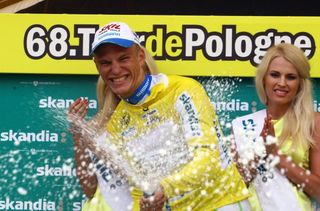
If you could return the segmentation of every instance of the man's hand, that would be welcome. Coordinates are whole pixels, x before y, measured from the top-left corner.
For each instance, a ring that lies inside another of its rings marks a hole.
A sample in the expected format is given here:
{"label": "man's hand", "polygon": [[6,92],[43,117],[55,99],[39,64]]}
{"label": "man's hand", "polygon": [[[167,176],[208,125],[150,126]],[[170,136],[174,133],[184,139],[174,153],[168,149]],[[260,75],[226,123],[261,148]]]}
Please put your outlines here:
{"label": "man's hand", "polygon": [[75,102],[71,104],[68,110],[67,116],[68,122],[69,120],[70,126],[69,131],[72,133],[79,133],[80,129],[80,128],[77,127],[77,121],[82,121],[85,116],[87,115],[88,111],[88,101],[89,100],[85,99],[78,98]]}
{"label": "man's hand", "polygon": [[140,200],[140,210],[143,211],[161,211],[164,206],[166,199],[162,186],[160,186],[154,193],[152,196],[146,197],[142,197]]}

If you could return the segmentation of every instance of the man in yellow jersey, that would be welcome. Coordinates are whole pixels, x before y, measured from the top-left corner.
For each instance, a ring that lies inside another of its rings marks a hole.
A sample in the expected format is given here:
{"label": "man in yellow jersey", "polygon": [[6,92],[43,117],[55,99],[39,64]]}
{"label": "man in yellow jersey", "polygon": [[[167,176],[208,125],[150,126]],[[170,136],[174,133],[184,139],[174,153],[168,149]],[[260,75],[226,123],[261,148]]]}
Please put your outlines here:
{"label": "man in yellow jersey", "polygon": [[136,180],[129,181],[129,185],[133,187],[131,194],[133,201],[132,210],[250,210],[243,201],[248,197],[247,189],[236,168],[223,149],[219,144],[218,136],[221,136],[215,112],[205,91],[199,83],[191,78],[176,76],[169,76],[162,74],[152,74],[152,71],[146,72],[144,67],[145,53],[142,49],[138,37],[127,24],[120,22],[111,22],[100,28],[96,33],[92,48],[95,65],[104,84],[104,89],[98,89],[98,96],[106,96],[101,98],[103,107],[100,111],[100,125],[105,131],[106,141],[115,145],[121,154],[134,168],[135,173],[140,174],[138,167],[142,167],[145,178],[158,172],[158,167],[163,171],[157,184],[148,184],[155,187],[148,196],[143,193],[143,185]]}

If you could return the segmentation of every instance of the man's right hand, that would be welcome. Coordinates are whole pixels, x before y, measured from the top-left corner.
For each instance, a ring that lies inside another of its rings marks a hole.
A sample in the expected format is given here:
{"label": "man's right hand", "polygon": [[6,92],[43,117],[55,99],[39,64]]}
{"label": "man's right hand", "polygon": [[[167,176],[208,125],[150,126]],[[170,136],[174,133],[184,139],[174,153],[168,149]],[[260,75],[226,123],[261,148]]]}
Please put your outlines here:
{"label": "man's right hand", "polygon": [[80,132],[80,128],[78,126],[77,121],[82,121],[87,114],[88,112],[88,100],[86,99],[78,98],[75,102],[71,104],[68,110],[67,114],[67,118],[70,124],[70,126],[69,131],[74,134]]}

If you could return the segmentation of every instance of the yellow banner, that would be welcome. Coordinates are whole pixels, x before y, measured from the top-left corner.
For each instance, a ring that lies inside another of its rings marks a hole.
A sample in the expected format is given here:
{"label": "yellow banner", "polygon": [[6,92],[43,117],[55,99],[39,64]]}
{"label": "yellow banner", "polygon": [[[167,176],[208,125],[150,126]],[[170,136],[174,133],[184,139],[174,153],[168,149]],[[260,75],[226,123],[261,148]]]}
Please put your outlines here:
{"label": "yellow banner", "polygon": [[172,16],[138,15],[71,15],[61,14],[57,15],[39,14],[0,14],[0,24],[1,28],[0,39],[1,52],[0,72],[5,73],[73,74],[98,74],[89,53],[94,34],[98,27],[112,21],[122,21],[130,25],[138,34],[142,43],[152,54],[155,58],[160,71],[169,74],[174,74],[196,76],[237,76],[250,77],[254,75],[255,67],[259,63],[267,48],[276,43],[283,42],[291,43],[301,48],[310,60],[312,69],[311,73],[312,77],[320,77],[320,55],[316,51],[316,47],[319,42],[320,34],[320,17],[276,17],[232,16]]}

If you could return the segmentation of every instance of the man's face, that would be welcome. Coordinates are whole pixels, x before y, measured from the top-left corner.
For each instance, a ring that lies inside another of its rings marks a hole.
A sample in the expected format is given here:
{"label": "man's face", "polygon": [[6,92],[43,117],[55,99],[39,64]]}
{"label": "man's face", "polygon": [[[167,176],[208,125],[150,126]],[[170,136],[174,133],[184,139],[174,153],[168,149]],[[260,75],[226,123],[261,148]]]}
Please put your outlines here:
{"label": "man's face", "polygon": [[145,74],[142,67],[144,63],[145,57],[143,50],[134,45],[129,48],[125,48],[117,45],[110,44],[106,44],[99,47],[95,52],[94,61],[99,72],[99,73],[105,82],[115,94],[123,98],[126,98],[132,95],[134,92],[144,80]]}

